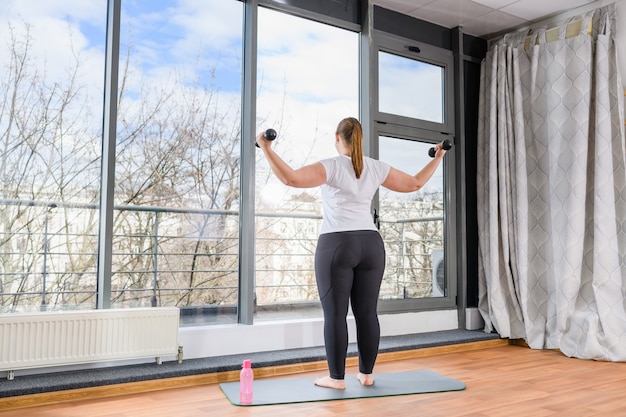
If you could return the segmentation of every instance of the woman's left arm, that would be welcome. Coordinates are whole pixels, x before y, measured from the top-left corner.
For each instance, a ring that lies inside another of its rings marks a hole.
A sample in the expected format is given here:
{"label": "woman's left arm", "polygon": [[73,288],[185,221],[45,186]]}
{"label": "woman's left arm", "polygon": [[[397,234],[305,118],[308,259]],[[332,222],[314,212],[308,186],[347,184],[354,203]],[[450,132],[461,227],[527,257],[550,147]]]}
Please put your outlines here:
{"label": "woman's left arm", "polygon": [[434,173],[445,155],[446,151],[442,149],[440,144],[436,144],[436,156],[424,166],[419,172],[414,175],[407,174],[407,173],[391,166],[388,176],[382,184],[384,187],[397,192],[404,192],[404,193],[416,191],[422,188],[430,179]]}

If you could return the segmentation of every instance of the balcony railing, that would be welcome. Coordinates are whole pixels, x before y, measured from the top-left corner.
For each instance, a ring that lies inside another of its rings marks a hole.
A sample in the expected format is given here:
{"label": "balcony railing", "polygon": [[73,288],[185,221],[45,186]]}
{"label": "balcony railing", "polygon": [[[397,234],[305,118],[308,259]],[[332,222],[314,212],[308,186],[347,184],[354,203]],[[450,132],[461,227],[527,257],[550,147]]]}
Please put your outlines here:
{"label": "balcony railing", "polygon": [[[114,207],[114,222],[111,291],[112,306],[144,306],[173,305],[190,310],[201,308],[231,309],[236,307],[238,286],[238,212],[223,210],[182,209],[146,206],[119,206]],[[38,309],[94,308],[97,291],[98,206],[94,204],[78,204],[0,199],[0,313]],[[275,306],[317,302],[313,257],[321,219],[320,215],[301,213],[256,213],[256,293],[258,306]],[[392,299],[426,297],[432,295],[433,276],[431,258],[432,249],[442,247],[442,216],[430,216],[417,218],[390,220],[381,219],[381,229],[387,250],[387,270],[380,297]]]}

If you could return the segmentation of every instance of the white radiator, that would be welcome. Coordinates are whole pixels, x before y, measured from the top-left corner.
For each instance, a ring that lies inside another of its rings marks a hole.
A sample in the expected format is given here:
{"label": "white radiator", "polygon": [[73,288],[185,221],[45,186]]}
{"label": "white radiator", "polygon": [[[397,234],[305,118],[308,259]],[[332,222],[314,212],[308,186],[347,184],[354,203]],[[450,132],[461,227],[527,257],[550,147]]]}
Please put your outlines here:
{"label": "white radiator", "polygon": [[139,308],[5,314],[0,314],[0,371],[8,371],[7,379],[13,379],[15,370],[22,369],[128,359],[155,357],[157,362],[161,364],[161,356],[176,355],[180,363],[182,359],[182,349],[178,346],[179,309],[174,307]]}

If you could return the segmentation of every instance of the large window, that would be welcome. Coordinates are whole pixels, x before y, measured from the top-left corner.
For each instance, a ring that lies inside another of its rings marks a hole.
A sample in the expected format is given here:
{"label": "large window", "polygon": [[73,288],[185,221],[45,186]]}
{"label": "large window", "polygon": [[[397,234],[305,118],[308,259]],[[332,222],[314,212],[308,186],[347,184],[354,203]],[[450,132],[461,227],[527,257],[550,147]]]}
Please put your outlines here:
{"label": "large window", "polygon": [[[255,312],[254,320],[290,317],[320,315],[313,264],[322,213],[319,189],[293,189],[278,183],[260,152],[248,155],[242,132],[272,128],[279,132],[274,147],[294,168],[336,155],[334,136],[338,121],[351,115],[366,124],[366,152],[409,172],[424,166],[428,149],[444,134],[454,134],[451,94],[451,60],[449,54],[421,44],[419,56],[403,42],[373,33],[375,53],[368,57],[370,69],[358,68],[365,43],[373,40],[359,34],[359,3],[339,5],[334,1],[306,2],[215,0],[200,1],[178,0],[92,0],[83,2],[7,0],[0,7],[1,58],[0,83],[0,313],[33,310],[109,307],[180,306],[183,323],[236,323],[239,312]],[[388,254],[388,267],[381,297],[393,301],[448,297],[444,274],[437,278],[431,268],[442,258],[446,242],[444,215],[444,167],[421,193],[399,196],[381,192],[376,203]],[[120,39],[119,54],[109,58],[106,39]],[[117,8],[121,4],[120,16],[106,16]],[[257,91],[242,91],[250,81]],[[255,235],[239,234],[254,227]],[[367,115],[358,106],[367,101]],[[118,117],[110,124],[109,111]]]}
{"label": "large window", "polygon": [[101,143],[106,11],[107,0],[97,0],[81,3],[81,7],[69,7],[67,2],[60,0],[7,0],[0,7],[0,139],[0,312],[94,307],[96,290],[98,211],[100,188]]}
{"label": "large window", "polygon": [[236,1],[183,2],[174,0],[154,2],[123,1],[121,21],[114,226],[111,302],[112,306],[179,306],[184,311],[206,310],[223,316],[226,321],[235,319],[238,290],[238,244],[239,172],[243,3]]}
{"label": "large window", "polygon": [[[338,121],[347,116],[358,117],[358,94],[359,82],[358,59],[358,34],[349,31],[260,7],[258,39],[258,93],[257,106],[259,131],[271,127],[279,131],[274,147],[292,166],[297,167],[336,155],[334,136]],[[256,173],[256,291],[258,312],[257,319],[263,319],[278,307],[296,307],[301,311],[308,305],[315,309],[319,303],[315,281],[313,256],[321,223],[321,197],[318,189],[295,189],[283,186],[270,172],[265,159],[258,159]]]}

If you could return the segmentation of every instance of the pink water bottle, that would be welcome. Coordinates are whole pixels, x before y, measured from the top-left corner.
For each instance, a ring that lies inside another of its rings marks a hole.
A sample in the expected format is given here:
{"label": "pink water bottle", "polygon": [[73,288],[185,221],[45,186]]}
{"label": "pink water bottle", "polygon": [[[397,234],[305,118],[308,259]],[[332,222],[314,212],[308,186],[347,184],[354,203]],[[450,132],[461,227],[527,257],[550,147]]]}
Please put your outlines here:
{"label": "pink water bottle", "polygon": [[253,399],[253,386],[254,374],[251,365],[251,359],[247,359],[243,361],[242,368],[240,374],[240,404],[251,404]]}

